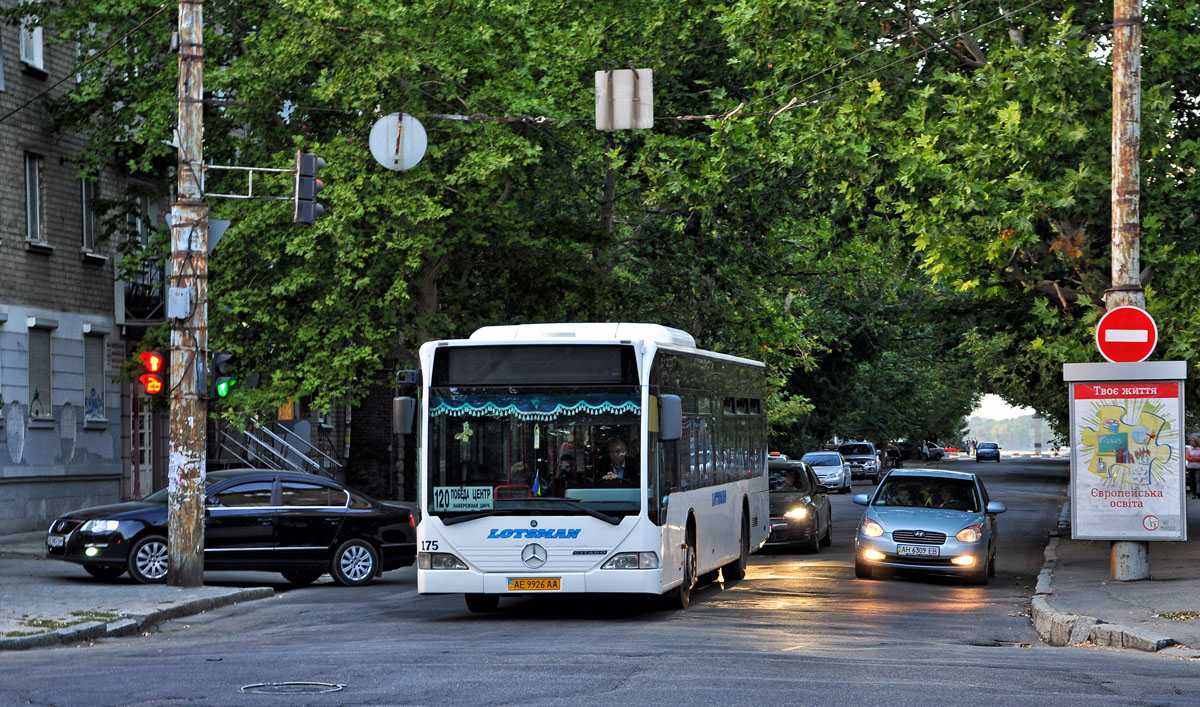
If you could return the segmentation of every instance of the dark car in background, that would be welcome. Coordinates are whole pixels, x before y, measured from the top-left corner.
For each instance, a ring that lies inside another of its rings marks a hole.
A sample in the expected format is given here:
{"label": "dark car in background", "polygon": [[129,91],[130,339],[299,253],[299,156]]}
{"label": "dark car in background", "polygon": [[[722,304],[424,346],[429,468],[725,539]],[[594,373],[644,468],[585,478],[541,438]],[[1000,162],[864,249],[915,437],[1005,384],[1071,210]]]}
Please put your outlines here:
{"label": "dark car in background", "polygon": [[881,474],[881,460],[874,445],[869,442],[849,442],[839,446],[838,451],[850,465],[852,478],[870,478],[873,483],[877,483]]}
{"label": "dark car in background", "polygon": [[[330,479],[300,472],[244,469],[207,472],[205,486],[204,570],[277,571],[295,585],[311,584],[326,572],[344,586],[365,585],[384,571],[413,564],[416,555],[415,522],[408,508],[374,499]],[[168,569],[168,489],[163,489],[137,501],[83,509],[63,515],[52,523],[47,534],[47,558],[79,563],[94,577],[113,580],[126,572],[139,583],[165,582]]]}
{"label": "dark car in background", "polygon": [[1000,462],[1000,448],[996,443],[988,442],[982,442],[977,445],[975,458],[976,462],[986,459]]}
{"label": "dark car in background", "polygon": [[770,461],[768,465],[770,478],[769,506],[770,530],[766,545],[771,546],[786,546],[797,547],[817,553],[821,547],[831,545],[831,504],[810,466],[802,461]]}

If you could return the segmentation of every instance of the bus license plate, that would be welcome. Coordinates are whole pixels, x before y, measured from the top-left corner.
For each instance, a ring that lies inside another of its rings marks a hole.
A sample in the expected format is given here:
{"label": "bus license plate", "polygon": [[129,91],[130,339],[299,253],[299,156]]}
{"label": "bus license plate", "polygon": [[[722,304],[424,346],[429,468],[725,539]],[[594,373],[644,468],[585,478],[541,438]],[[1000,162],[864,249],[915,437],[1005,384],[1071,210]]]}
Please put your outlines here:
{"label": "bus license plate", "polygon": [[509,591],[555,591],[560,590],[560,578],[556,577],[552,578],[509,578],[508,583],[508,587]]}
{"label": "bus license plate", "polygon": [[935,546],[907,545],[897,545],[897,552],[899,556],[940,556],[940,549]]}

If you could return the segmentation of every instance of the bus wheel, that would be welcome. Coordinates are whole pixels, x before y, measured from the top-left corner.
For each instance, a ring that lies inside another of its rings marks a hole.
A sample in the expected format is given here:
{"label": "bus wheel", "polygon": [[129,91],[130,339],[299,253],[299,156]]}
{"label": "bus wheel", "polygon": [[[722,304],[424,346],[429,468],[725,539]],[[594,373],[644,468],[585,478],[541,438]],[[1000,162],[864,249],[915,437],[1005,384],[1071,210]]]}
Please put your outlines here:
{"label": "bus wheel", "polygon": [[495,612],[498,608],[499,595],[493,594],[466,594],[465,599],[468,610],[474,613],[488,613]]}
{"label": "bus wheel", "polygon": [[689,534],[687,545],[685,549],[683,580],[679,586],[667,595],[667,603],[669,608],[676,609],[687,609],[690,605],[691,592],[697,578],[697,553],[694,535]]}
{"label": "bus wheel", "polygon": [[745,578],[746,574],[749,551],[749,523],[744,511],[742,517],[739,544],[740,548],[739,557],[733,561],[725,565],[722,569],[726,581],[739,581]]}

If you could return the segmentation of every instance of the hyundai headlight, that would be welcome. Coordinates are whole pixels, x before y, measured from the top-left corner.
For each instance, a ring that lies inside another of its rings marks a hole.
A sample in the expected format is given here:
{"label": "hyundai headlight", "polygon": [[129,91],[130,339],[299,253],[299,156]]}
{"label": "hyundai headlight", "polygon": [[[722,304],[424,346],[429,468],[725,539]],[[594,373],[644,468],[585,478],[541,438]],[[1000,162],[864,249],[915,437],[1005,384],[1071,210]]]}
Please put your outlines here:
{"label": "hyundai headlight", "polygon": [[656,569],[660,566],[657,552],[629,552],[627,553],[619,553],[613,556],[602,565],[601,569]]}
{"label": "hyundai headlight", "polygon": [[881,537],[884,533],[882,526],[873,520],[868,518],[864,518],[861,528],[864,535],[868,537]]}
{"label": "hyundai headlight", "polygon": [[982,538],[982,528],[979,524],[970,526],[959,531],[956,536],[959,541],[967,543],[974,543],[980,541]]}
{"label": "hyundai headlight", "polygon": [[103,520],[89,520],[83,524],[81,531],[85,533],[108,533],[115,532],[119,526],[119,521],[108,519]]}
{"label": "hyundai headlight", "polygon": [[442,553],[420,552],[418,559],[418,566],[420,569],[433,570],[440,570],[445,569],[449,570],[468,569],[467,565],[455,555],[448,553]]}

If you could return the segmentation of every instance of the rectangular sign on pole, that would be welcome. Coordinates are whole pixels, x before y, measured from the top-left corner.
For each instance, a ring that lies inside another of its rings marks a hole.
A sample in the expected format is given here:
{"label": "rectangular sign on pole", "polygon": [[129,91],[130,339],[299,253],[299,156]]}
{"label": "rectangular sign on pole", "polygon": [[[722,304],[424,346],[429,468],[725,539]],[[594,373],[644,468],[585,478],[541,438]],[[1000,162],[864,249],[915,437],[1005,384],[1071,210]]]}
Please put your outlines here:
{"label": "rectangular sign on pole", "polygon": [[1065,364],[1064,377],[1070,387],[1072,539],[1152,541],[1186,541],[1186,483],[1182,458],[1185,361],[1111,364]]}

